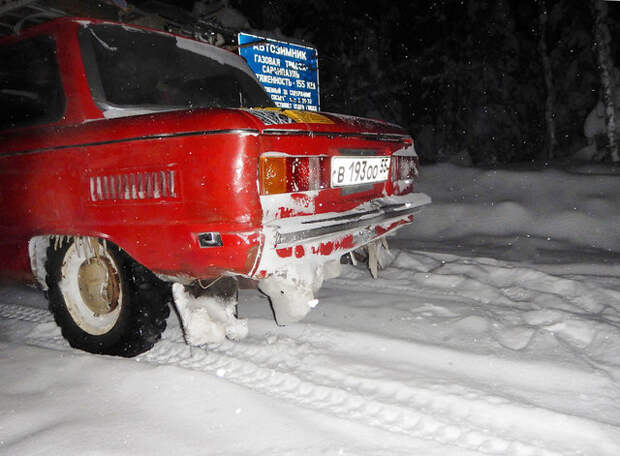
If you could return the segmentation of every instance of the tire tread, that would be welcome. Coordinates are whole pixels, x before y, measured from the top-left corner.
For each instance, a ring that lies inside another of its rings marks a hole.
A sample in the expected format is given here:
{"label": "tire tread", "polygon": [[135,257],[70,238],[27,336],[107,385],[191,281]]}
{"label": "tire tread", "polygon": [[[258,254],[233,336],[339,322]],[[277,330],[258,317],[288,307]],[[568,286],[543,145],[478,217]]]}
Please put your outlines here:
{"label": "tire tread", "polygon": [[119,322],[107,333],[100,336],[94,336],[82,330],[73,320],[66,307],[63,295],[59,287],[62,263],[66,252],[73,241],[69,241],[56,249],[52,243],[47,249],[46,270],[46,281],[49,289],[48,294],[49,308],[64,337],[72,347],[99,354],[133,357],[151,349],[161,336],[166,327],[166,320],[170,313],[171,291],[169,285],[159,279],[149,270],[135,261],[124,251],[107,241],[107,249],[117,262],[125,295]]}

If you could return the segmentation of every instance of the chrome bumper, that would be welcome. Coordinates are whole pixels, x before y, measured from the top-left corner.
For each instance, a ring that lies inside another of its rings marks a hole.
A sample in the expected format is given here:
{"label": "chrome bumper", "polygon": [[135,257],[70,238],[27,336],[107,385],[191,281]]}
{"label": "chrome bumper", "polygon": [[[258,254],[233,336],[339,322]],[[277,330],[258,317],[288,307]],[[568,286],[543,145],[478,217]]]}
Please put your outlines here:
{"label": "chrome bumper", "polygon": [[390,223],[419,212],[423,207],[431,204],[431,198],[423,193],[413,193],[408,195],[380,198],[363,204],[352,210],[342,213],[333,213],[309,216],[293,217],[289,219],[281,219],[273,222],[272,226],[275,230],[275,243],[277,248],[284,248],[301,241],[306,241],[336,233],[343,233],[369,227]]}

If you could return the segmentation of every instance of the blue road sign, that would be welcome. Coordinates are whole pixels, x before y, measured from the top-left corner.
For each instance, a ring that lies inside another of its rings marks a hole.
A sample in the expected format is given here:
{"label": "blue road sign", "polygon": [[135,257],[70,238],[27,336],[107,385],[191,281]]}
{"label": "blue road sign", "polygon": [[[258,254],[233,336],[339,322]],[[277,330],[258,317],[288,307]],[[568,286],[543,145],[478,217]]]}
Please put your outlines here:
{"label": "blue road sign", "polygon": [[318,72],[318,58],[316,49],[309,47],[270,39],[243,33],[238,34],[239,51],[273,100],[279,108],[315,111],[320,110]]}

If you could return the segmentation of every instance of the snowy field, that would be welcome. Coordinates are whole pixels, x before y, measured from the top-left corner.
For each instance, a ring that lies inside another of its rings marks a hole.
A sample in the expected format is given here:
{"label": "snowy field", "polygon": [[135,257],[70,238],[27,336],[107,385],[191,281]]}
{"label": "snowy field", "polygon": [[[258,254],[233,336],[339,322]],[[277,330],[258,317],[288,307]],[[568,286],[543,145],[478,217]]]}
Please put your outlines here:
{"label": "snowy field", "polygon": [[253,290],[241,292],[240,315],[249,318],[249,336],[241,342],[192,349],[185,345],[177,319],[172,315],[163,341],[136,360],[96,356],[72,350],[60,336],[40,292],[19,286],[0,287],[0,453],[10,455],[60,454],[67,455],[446,455],[620,455],[620,176],[605,168],[583,168],[570,171],[488,171],[441,165],[425,168],[419,189],[433,196],[434,204],[391,242],[397,259],[375,282],[365,270],[347,266],[342,277],[328,281],[319,294],[320,303],[304,322],[284,328],[275,326],[266,299]]}

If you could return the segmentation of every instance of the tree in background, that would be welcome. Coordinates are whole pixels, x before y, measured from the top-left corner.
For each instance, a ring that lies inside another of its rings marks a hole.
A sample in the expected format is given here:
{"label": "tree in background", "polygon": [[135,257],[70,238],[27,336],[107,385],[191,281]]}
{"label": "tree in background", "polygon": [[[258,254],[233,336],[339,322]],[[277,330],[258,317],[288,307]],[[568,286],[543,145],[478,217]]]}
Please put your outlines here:
{"label": "tree in background", "polygon": [[[583,124],[588,113],[596,103],[600,80],[592,47],[594,39],[589,3],[566,0],[463,0],[418,0],[414,2],[396,2],[385,0],[370,2],[307,0],[231,0],[248,18],[254,28],[274,31],[313,43],[319,50],[322,110],[378,117],[401,124],[413,134],[424,161],[444,160],[465,152],[478,164],[505,163],[538,159],[545,148],[556,144],[554,156],[563,157],[584,145]],[[611,15],[612,33],[618,29],[618,18]],[[541,18],[541,9],[546,6],[546,14]],[[540,48],[544,36],[546,49]]]}
{"label": "tree in background", "polygon": [[[426,109],[421,119],[408,125],[415,132],[419,128],[423,152],[427,159],[434,149],[440,160],[455,154],[469,153],[475,163],[490,164],[534,158],[541,147],[542,110],[539,101],[542,97],[541,87],[531,82],[537,78],[537,64],[531,53],[537,47],[529,27],[524,26],[532,16],[532,7],[529,16],[517,15],[514,2],[504,0],[454,3],[448,0],[429,2],[428,10],[420,10],[416,18],[421,29],[425,31],[423,44],[414,60],[421,71],[421,92],[414,108],[422,106]],[[434,126],[434,136],[427,134],[428,125]]]}
{"label": "tree in background", "polygon": [[538,0],[539,8],[539,35],[539,48],[542,64],[546,89],[545,118],[547,130],[546,155],[547,160],[552,160],[554,157],[554,150],[557,145],[555,119],[555,87],[553,79],[551,60],[548,50],[547,39],[548,19],[547,0]]}
{"label": "tree in background", "polygon": [[554,75],[553,84],[555,95],[554,110],[558,153],[571,153],[583,146],[585,141],[583,130],[584,121],[589,111],[596,105],[598,88],[601,84],[596,72],[595,56],[592,50],[592,19],[588,2],[571,2],[564,0],[547,0],[548,12],[547,39],[551,68]]}
{"label": "tree in background", "polygon": [[609,153],[613,162],[620,162],[620,158],[618,154],[618,147],[616,135],[616,121],[615,117],[616,109],[616,95],[615,72],[610,47],[611,39],[608,24],[608,6],[606,1],[602,0],[592,0],[592,6],[594,13],[594,31],[595,39],[594,46],[597,57],[602,89],[602,95],[605,108],[606,127],[607,131]]}

